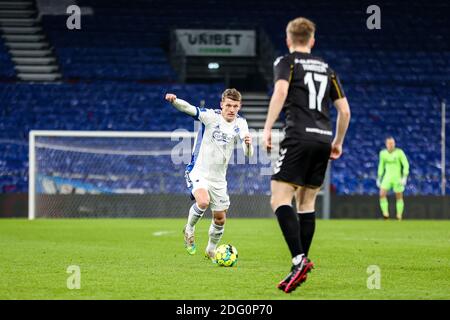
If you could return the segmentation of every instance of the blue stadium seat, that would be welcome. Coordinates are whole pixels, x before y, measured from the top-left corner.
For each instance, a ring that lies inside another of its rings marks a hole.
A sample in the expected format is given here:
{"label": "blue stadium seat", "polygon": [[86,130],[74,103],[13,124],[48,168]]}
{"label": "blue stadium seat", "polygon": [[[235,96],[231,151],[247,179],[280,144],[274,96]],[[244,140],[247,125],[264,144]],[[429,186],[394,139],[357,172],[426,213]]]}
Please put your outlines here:
{"label": "blue stadium seat", "polygon": [[[352,119],[342,159],[333,163],[332,184],[338,194],[377,194],[377,189],[375,184],[378,152],[383,148],[384,137],[389,134],[396,138],[398,146],[405,150],[411,164],[411,174],[406,192],[410,194],[439,194],[440,128],[440,98],[450,99],[448,87],[450,70],[450,42],[444,38],[450,29],[450,20],[446,17],[450,4],[440,2],[438,11],[432,4],[408,6],[409,13],[420,13],[421,23],[411,24],[407,15],[383,20],[383,29],[371,32],[365,29],[365,22],[355,15],[351,4],[345,8],[327,0],[304,3],[281,0],[276,2],[269,0],[229,1],[209,0],[207,7],[201,2],[171,1],[79,0],[79,6],[93,7],[94,16],[83,15],[81,32],[64,29],[66,16],[42,16],[42,23],[60,63],[64,82],[51,84],[10,83],[15,73],[8,51],[0,38],[0,79],[5,81],[0,82],[0,184],[1,192],[26,192],[28,160],[27,138],[30,129],[89,130],[169,131],[178,128],[193,130],[192,123],[163,101],[164,92],[172,91],[196,104],[204,99],[206,106],[216,106],[220,98],[219,94],[224,88],[223,84],[177,84],[177,77],[168,59],[170,33],[173,28],[227,28],[231,29],[262,28],[270,36],[280,55],[286,53],[284,32],[287,20],[299,15],[311,17],[318,26],[315,54],[322,57],[339,73],[352,109]],[[147,188],[153,192],[160,192],[163,184],[166,191],[185,192],[181,167],[180,176],[170,179],[163,175],[173,170],[162,157],[151,168],[143,166],[139,169],[147,176],[158,173],[164,174],[119,187]],[[250,165],[243,171],[238,167],[230,166],[230,192],[239,192],[242,188],[242,179],[256,181],[247,192],[268,193],[268,177],[259,175],[259,168]],[[388,17],[405,9],[401,3],[391,2],[385,4],[384,11]],[[82,173],[87,163],[78,163],[72,167]],[[231,15],[223,14],[233,5],[240,8]],[[447,167],[450,175],[450,157],[449,153]],[[450,139],[446,149],[450,151]]]}

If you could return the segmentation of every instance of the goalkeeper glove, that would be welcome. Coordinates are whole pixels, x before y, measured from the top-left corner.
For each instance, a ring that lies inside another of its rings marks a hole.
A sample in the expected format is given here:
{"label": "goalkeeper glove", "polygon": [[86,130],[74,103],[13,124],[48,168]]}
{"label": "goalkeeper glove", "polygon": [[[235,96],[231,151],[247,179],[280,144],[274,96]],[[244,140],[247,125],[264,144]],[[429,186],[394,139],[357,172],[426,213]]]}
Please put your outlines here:
{"label": "goalkeeper glove", "polygon": [[407,182],[407,177],[405,176],[404,178],[403,176],[401,182],[403,186],[405,186]]}
{"label": "goalkeeper glove", "polygon": [[376,183],[377,187],[380,188],[381,184],[381,179],[379,178],[377,178]]}

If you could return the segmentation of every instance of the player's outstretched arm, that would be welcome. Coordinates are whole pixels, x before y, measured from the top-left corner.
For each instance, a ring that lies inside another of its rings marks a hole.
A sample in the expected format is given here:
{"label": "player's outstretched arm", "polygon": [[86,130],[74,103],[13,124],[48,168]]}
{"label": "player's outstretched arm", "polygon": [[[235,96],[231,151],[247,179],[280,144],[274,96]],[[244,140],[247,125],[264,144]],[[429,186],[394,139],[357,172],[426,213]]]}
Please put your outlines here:
{"label": "player's outstretched arm", "polygon": [[185,113],[191,116],[195,116],[197,113],[197,108],[194,106],[183,100],[178,98],[175,94],[167,93],[165,97],[165,98],[168,102],[172,103],[172,105],[180,111]]}
{"label": "player's outstretched arm", "polygon": [[330,157],[333,161],[337,159],[342,155],[342,147],[344,140],[349,124],[351,115],[350,112],[350,108],[347,99],[344,97],[334,101],[334,104],[338,112],[336,130],[336,135],[332,143],[332,149]]}

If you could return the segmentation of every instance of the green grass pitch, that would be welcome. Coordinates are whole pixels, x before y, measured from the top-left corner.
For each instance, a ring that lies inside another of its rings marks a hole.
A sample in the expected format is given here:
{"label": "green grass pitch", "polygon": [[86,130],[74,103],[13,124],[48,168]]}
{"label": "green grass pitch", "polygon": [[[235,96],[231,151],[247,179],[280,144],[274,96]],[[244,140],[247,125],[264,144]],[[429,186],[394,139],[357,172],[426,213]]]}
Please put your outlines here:
{"label": "green grass pitch", "polygon": [[[238,266],[233,268],[217,267],[203,257],[203,251],[206,246],[209,218],[200,222],[196,232],[198,248],[196,256],[189,256],[183,246],[182,230],[185,219],[69,219],[32,221],[11,219],[0,219],[0,299],[236,299],[450,299],[450,221],[407,221],[339,220],[317,221],[316,234],[309,256],[317,266],[309,275],[307,282],[290,295],[276,289],[276,284],[287,273],[290,266],[290,257],[275,219],[228,219],[222,243],[230,243],[237,247],[239,254]],[[72,291],[67,288],[67,267],[75,264],[81,269],[81,289]],[[367,289],[368,276],[367,268],[371,265],[379,266],[381,274],[381,289]]]}

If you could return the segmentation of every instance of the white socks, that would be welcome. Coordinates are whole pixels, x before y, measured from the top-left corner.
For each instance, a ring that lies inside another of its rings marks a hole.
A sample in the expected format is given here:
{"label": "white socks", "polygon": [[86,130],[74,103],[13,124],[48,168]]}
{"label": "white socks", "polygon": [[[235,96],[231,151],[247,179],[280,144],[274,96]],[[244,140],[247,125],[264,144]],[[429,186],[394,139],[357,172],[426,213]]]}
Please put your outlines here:
{"label": "white socks", "polygon": [[293,258],[292,259],[293,264],[296,265],[300,264],[303,258],[304,258],[304,254],[299,254],[301,255],[298,255]]}
{"label": "white socks", "polygon": [[224,232],[224,226],[217,225],[213,222],[212,221],[209,230],[209,238],[208,245],[206,251],[211,252],[215,251],[216,247],[220,240]]}
{"label": "white socks", "polygon": [[191,207],[189,211],[188,222],[186,228],[187,228],[189,232],[193,232],[195,230],[195,226],[197,222],[201,219],[206,210],[207,209],[203,210],[198,207],[196,203],[194,203]]}
{"label": "white socks", "polygon": [[[217,246],[221,239],[224,232],[224,225],[216,225],[213,220],[211,223],[209,230],[209,238],[208,245],[206,249],[209,252],[214,252]],[[186,227],[187,232],[192,233],[195,231],[195,226],[202,217],[206,210],[207,209],[203,210],[198,207],[195,202],[191,207],[189,211],[188,221]]]}

